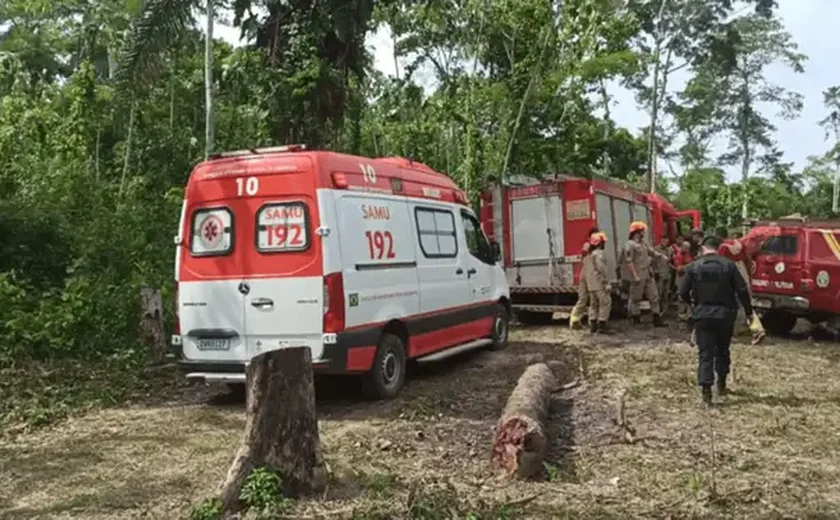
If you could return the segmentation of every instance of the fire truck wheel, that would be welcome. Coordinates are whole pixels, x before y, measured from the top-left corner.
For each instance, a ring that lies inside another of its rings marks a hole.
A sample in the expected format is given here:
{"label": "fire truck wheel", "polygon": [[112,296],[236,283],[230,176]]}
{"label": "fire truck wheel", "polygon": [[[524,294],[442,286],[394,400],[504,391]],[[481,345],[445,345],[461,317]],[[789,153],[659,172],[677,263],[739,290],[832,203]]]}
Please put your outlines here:
{"label": "fire truck wheel", "polygon": [[768,332],[774,335],[786,335],[790,333],[797,323],[797,317],[782,311],[772,311],[765,314],[761,322]]}
{"label": "fire truck wheel", "polygon": [[528,325],[550,325],[553,319],[552,313],[546,313],[527,311],[517,311],[517,318],[520,323]]}
{"label": "fire truck wheel", "polygon": [[504,348],[508,341],[509,327],[509,316],[506,308],[501,304],[497,306],[494,314],[492,335],[493,343],[491,347],[492,349],[496,350]]}
{"label": "fire truck wheel", "polygon": [[386,400],[394,398],[400,391],[404,384],[406,375],[406,354],[403,340],[394,334],[384,333],[380,341],[371,370],[366,374],[364,382],[364,392],[368,397]]}

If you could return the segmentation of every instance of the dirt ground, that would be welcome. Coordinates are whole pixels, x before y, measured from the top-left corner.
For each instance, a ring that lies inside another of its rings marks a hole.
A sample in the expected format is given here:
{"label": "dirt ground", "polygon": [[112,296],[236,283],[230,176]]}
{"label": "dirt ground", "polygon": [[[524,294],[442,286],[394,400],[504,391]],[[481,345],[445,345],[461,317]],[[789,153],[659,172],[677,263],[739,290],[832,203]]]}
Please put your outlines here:
{"label": "dirt ground", "polygon": [[[733,393],[711,412],[700,407],[695,382],[695,355],[680,324],[658,330],[647,327],[593,340],[587,333],[571,332],[561,323],[551,327],[514,329],[509,347],[501,352],[480,351],[416,370],[400,398],[388,403],[365,402],[353,381],[318,382],[321,439],[331,479],[324,496],[296,503],[293,518],[840,518],[840,345],[807,339],[771,339],[759,347],[738,342],[733,349]],[[244,401],[222,388],[191,387],[160,401],[98,411],[68,419],[50,428],[0,440],[0,518],[186,518],[191,505],[213,495],[229,466],[244,426]],[[494,474],[488,460],[495,421],[525,365],[546,361],[562,382],[579,384],[554,396],[550,421],[551,453],[541,480],[512,483]],[[624,394],[626,429],[616,425],[617,408]]]}

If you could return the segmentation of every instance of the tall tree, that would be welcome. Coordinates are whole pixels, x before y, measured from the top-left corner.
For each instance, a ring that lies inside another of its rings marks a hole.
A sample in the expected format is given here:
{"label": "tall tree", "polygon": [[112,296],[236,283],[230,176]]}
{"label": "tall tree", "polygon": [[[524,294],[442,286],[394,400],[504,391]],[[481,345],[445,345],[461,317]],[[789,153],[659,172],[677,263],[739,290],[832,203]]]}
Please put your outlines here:
{"label": "tall tree", "polygon": [[[749,15],[732,20],[726,34],[730,60],[708,60],[696,67],[696,77],[690,81],[688,87],[683,93],[685,98],[707,107],[714,123],[729,136],[728,150],[720,159],[724,165],[740,165],[742,184],[746,187],[754,166],[762,153],[772,151],[774,146],[773,132],[777,129],[766,114],[760,112],[760,104],[773,105],[779,109],[779,116],[786,119],[796,118],[802,107],[802,96],[769,81],[764,74],[771,64],[783,63],[796,72],[803,72],[806,56],[800,53],[796,44],[777,18],[757,15]],[[742,194],[741,216],[745,221],[749,214],[750,191],[745,188]]]}
{"label": "tall tree", "polygon": [[[642,54],[644,66],[640,75],[628,82],[637,92],[639,100],[649,111],[648,138],[648,189],[653,192],[656,182],[661,141],[662,115],[671,103],[668,89],[670,77],[675,73],[712,59],[720,59],[718,42],[736,5],[733,0],[629,0],[627,7],[640,21],[641,28],[636,44]],[[770,16],[776,0],[747,0],[747,9],[753,4],[757,16]]]}
{"label": "tall tree", "polygon": [[820,126],[826,131],[826,140],[832,135],[834,139],[834,143],[827,156],[835,162],[835,169],[833,186],[832,205],[832,213],[838,213],[840,202],[840,86],[833,86],[823,91],[824,105],[829,114],[819,122]]}

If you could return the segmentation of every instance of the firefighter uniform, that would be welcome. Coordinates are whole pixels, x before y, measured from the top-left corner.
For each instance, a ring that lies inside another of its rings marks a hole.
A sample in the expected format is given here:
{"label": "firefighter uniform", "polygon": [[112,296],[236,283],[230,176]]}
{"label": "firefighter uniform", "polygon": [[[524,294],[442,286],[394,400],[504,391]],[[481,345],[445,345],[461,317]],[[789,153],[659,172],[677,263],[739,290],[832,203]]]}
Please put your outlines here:
{"label": "firefighter uniform", "polygon": [[671,290],[670,292],[672,271],[671,264],[671,248],[666,244],[661,244],[654,249],[660,254],[654,256],[653,261],[654,272],[660,301],[661,311],[664,314],[669,307]]}
{"label": "firefighter uniform", "polygon": [[[570,328],[576,328],[582,319],[584,312],[589,304],[589,293],[586,278],[582,269],[578,286],[578,293],[576,303],[571,312],[570,319]],[[585,243],[582,249],[583,264],[584,268],[589,257],[589,243]],[[592,319],[590,315],[590,320]]]}
{"label": "firefighter uniform", "polygon": [[730,369],[730,346],[738,310],[738,301],[742,305],[747,316],[754,316],[746,283],[734,263],[730,260],[717,254],[721,241],[715,237],[707,237],[703,242],[704,254],[693,262],[686,270],[686,274],[680,286],[680,295],[687,302],[692,302],[691,319],[698,348],[698,383],[700,387],[703,402],[710,406],[712,402],[711,386],[715,383],[715,374],[717,374],[717,386],[720,394],[726,393],[726,378]]}
{"label": "firefighter uniform", "polygon": [[612,301],[606,263],[604,256],[604,248],[607,238],[604,233],[596,233],[590,240],[590,252],[584,264],[584,275],[589,293],[589,315],[590,329],[593,333],[600,332],[608,333],[607,324],[611,311]]}
{"label": "firefighter uniform", "polygon": [[[571,312],[569,322],[572,329],[576,328],[582,319],[583,315],[589,304],[589,293],[585,277],[582,270],[581,272],[578,289],[577,301]],[[589,230],[587,241],[583,244],[581,253],[584,263],[590,250],[589,240],[594,234],[598,233],[598,228],[594,227]]]}
{"label": "firefighter uniform", "polygon": [[655,326],[662,326],[661,313],[658,290],[652,275],[651,264],[651,254],[658,254],[643,242],[643,234],[646,229],[646,224],[639,222],[635,222],[630,225],[630,237],[623,250],[623,262],[626,267],[624,271],[629,278],[629,287],[628,314],[633,321],[638,323],[640,319],[640,312],[639,303],[646,298],[650,304]]}
{"label": "firefighter uniform", "polygon": [[[749,269],[747,266],[750,260],[742,243],[738,239],[734,239],[729,243],[724,243],[719,249],[718,253],[734,262],[739,272],[747,284],[747,289],[751,298],[752,294],[750,284],[750,279]],[[753,334],[752,343],[757,344],[764,338],[766,334],[762,324],[757,315],[753,315],[748,327]]]}

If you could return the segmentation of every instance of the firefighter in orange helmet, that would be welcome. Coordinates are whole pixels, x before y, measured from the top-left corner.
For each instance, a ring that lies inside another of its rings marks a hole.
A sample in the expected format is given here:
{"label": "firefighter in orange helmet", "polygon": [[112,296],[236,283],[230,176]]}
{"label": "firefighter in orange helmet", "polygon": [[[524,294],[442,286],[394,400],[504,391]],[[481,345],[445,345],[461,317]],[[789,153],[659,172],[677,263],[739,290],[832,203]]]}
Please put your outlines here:
{"label": "firefighter in orange helmet", "polygon": [[654,326],[663,326],[658,290],[654,281],[651,266],[651,255],[661,255],[644,242],[644,237],[647,227],[646,223],[637,221],[630,224],[629,229],[629,238],[623,250],[623,259],[625,278],[629,280],[628,314],[635,324],[640,322],[640,302],[645,299],[649,300]]}
{"label": "firefighter in orange helmet", "polygon": [[607,239],[606,234],[598,232],[592,235],[589,242],[590,246],[590,252],[583,264],[583,277],[585,277],[589,295],[589,319],[590,329],[592,333],[600,332],[609,333],[607,326],[612,304],[610,286],[604,254],[604,249]]}
{"label": "firefighter in orange helmet", "polygon": [[[589,304],[589,293],[585,277],[582,271],[578,286],[578,295],[576,303],[571,312],[569,322],[572,329],[576,329],[582,319],[583,315]],[[588,234],[587,241],[583,244],[581,254],[585,263],[590,251],[590,240],[593,235],[599,232],[598,226],[590,228]],[[589,319],[592,320],[591,316]]]}

